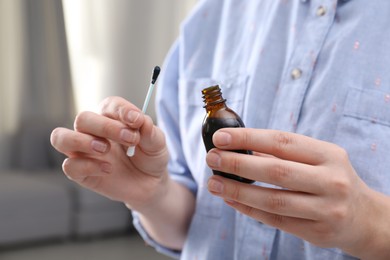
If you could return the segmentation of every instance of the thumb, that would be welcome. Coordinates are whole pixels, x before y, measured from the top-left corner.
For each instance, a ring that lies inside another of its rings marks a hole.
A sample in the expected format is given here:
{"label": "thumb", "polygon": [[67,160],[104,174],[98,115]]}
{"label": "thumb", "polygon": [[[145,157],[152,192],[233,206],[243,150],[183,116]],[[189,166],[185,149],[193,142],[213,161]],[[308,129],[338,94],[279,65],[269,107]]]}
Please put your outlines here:
{"label": "thumb", "polygon": [[157,155],[163,152],[165,152],[166,148],[165,137],[161,129],[154,125],[153,121],[150,116],[146,115],[145,116],[145,120],[143,124],[140,128],[140,141],[139,145],[142,150],[145,154],[150,156]]}

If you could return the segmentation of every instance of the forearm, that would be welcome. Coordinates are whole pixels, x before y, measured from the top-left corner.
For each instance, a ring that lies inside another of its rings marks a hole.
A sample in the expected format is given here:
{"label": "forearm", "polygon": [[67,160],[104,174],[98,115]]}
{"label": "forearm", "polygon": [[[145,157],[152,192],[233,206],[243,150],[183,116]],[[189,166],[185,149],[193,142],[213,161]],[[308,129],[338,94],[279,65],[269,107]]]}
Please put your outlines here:
{"label": "forearm", "polygon": [[140,215],[140,220],[144,229],[148,232],[149,236],[157,242],[165,247],[176,250],[182,249],[188,230],[195,207],[195,199],[193,194],[185,187],[175,181],[169,180],[167,186],[167,191],[158,203],[151,207],[148,207],[139,211]]}

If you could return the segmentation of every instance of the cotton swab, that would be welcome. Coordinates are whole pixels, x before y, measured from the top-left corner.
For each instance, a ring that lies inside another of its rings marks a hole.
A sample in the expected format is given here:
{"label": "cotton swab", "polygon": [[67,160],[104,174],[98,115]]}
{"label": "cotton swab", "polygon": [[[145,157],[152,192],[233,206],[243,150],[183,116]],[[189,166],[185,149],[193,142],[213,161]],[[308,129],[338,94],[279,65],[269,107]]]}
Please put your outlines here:
{"label": "cotton swab", "polygon": [[[150,85],[146,96],[144,102],[142,109],[142,112],[145,113],[147,109],[150,99],[154,89],[155,83],[160,73],[160,68],[159,66],[155,66],[153,72]],[[127,156],[131,157],[134,155],[135,151],[135,146],[129,146],[127,150]]]}

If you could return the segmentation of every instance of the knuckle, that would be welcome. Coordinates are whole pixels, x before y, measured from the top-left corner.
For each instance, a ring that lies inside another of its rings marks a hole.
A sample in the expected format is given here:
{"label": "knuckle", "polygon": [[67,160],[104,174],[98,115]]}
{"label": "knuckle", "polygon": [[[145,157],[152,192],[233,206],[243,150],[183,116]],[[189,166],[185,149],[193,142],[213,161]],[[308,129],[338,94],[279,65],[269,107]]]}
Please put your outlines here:
{"label": "knuckle", "polygon": [[229,169],[232,173],[239,174],[241,173],[241,163],[238,155],[235,154],[235,156],[233,156],[230,158],[229,159]]}
{"label": "knuckle", "polygon": [[242,212],[244,214],[251,217],[255,217],[256,215],[256,210],[252,207],[248,206],[244,206],[246,207],[243,207]]}
{"label": "knuckle", "polygon": [[337,158],[343,162],[348,161],[349,161],[349,156],[347,151],[343,148],[337,145],[334,145],[333,153],[336,157]]}
{"label": "knuckle", "polygon": [[272,165],[270,171],[268,172],[268,176],[270,180],[270,182],[272,182],[275,184],[282,184],[287,182],[291,179],[292,173],[292,169],[289,167],[280,163],[274,163],[276,164]]}
{"label": "knuckle", "polygon": [[89,112],[83,111],[79,113],[78,113],[75,118],[74,123],[74,129],[77,131],[81,131],[82,127],[82,123],[88,116]]}
{"label": "knuckle", "polygon": [[242,140],[240,140],[244,147],[245,146],[249,146],[253,145],[254,141],[253,139],[253,135],[251,135],[249,131],[243,131],[241,135],[240,134],[241,139]]}
{"label": "knuckle", "polygon": [[336,223],[342,222],[347,218],[348,214],[348,210],[346,207],[342,206],[337,206],[339,207],[333,207],[329,212],[329,218],[333,220],[335,224]]}
{"label": "knuckle", "polygon": [[239,186],[234,184],[233,186],[232,184],[231,197],[234,201],[235,200],[239,201],[241,196],[240,192],[240,188]]}
{"label": "knuckle", "polygon": [[269,218],[270,222],[270,225],[276,227],[281,227],[283,224],[285,220],[284,218],[285,218],[284,216],[276,214],[271,214]]}
{"label": "knuckle", "polygon": [[109,110],[109,109],[111,105],[114,101],[116,98],[114,96],[110,96],[105,98],[100,102],[99,107],[101,112],[103,113],[108,110]]}
{"label": "knuckle", "polygon": [[339,177],[337,178],[336,178],[332,181],[331,186],[333,187],[334,193],[338,195],[341,198],[345,198],[349,196],[351,189],[352,184],[351,183],[349,179],[345,177],[344,178],[340,177]]}
{"label": "knuckle", "polygon": [[292,145],[294,143],[294,139],[292,135],[288,133],[284,132],[278,132],[273,136],[273,140],[275,144],[274,150],[275,148],[276,152],[284,152],[287,147]]}
{"label": "knuckle", "polygon": [[104,99],[99,105],[101,115],[102,115],[117,119],[119,118],[123,118],[127,110],[123,105],[128,103],[126,100],[118,96],[109,96]]}
{"label": "knuckle", "polygon": [[282,196],[275,194],[273,194],[269,196],[266,201],[266,208],[272,212],[277,212],[285,208],[287,204],[286,199]]}
{"label": "knuckle", "polygon": [[331,241],[334,241],[335,232],[334,231],[328,223],[320,222],[315,225],[314,225],[312,229],[314,233],[315,241],[314,239],[313,244],[318,245],[316,246],[326,247],[330,246],[333,242]]}

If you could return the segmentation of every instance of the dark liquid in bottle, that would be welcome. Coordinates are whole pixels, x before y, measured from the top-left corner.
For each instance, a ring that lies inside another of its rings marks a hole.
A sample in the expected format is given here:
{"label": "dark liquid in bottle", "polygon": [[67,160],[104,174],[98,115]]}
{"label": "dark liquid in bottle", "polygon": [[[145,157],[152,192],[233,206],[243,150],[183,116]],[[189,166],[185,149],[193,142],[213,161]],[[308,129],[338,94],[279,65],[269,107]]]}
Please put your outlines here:
{"label": "dark liquid in bottle", "polygon": [[[207,118],[203,124],[202,131],[202,135],[203,139],[207,152],[215,147],[212,141],[212,137],[215,132],[220,128],[233,127],[244,127],[243,122],[238,118]],[[232,174],[214,170],[213,171],[214,174],[246,183],[252,183],[255,181],[245,178]],[[245,154],[252,154],[252,151],[244,150],[234,150],[234,152]]]}

